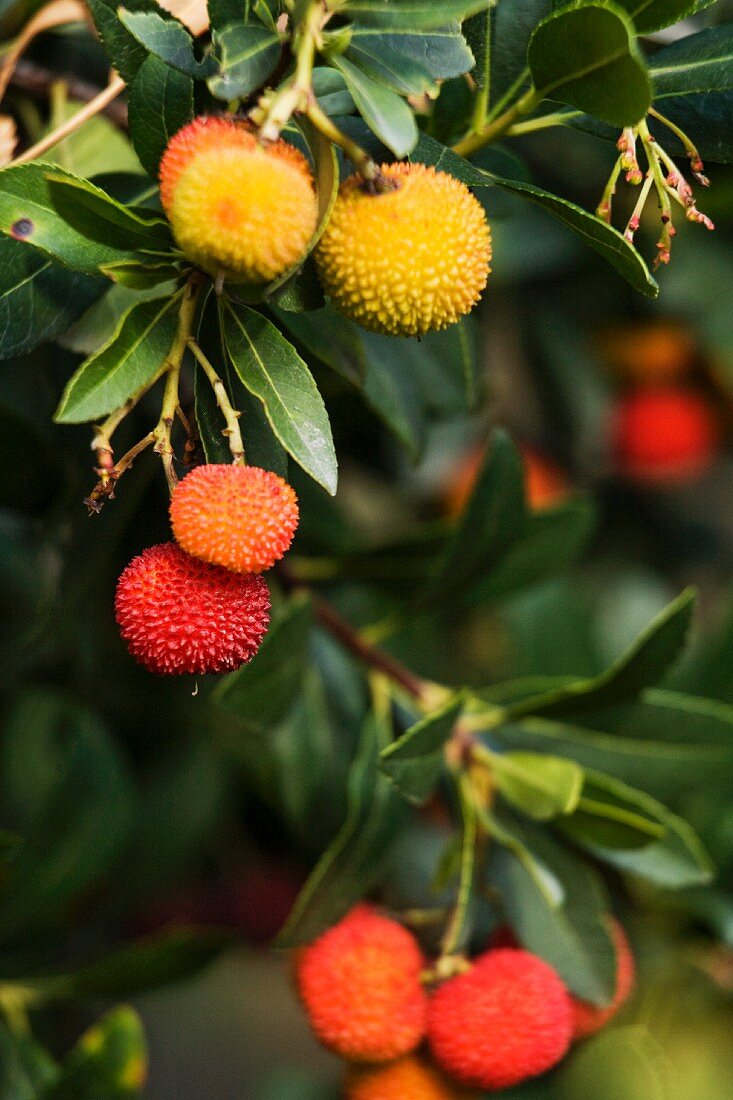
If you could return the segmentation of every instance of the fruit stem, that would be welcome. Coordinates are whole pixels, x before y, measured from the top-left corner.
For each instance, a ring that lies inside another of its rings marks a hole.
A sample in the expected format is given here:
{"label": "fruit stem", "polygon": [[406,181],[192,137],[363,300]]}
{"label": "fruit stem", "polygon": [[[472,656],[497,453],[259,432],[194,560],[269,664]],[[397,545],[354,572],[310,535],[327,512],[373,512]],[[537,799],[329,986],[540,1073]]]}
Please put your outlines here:
{"label": "fruit stem", "polygon": [[379,168],[366,151],[339,129],[322,109],[314,98],[308,105],[305,113],[310,122],[333,144],[342,149],[357,170],[366,180],[373,182],[379,179]]}
{"label": "fruit stem", "polygon": [[179,401],[179,384],[182,362],[192,331],[199,295],[205,279],[200,272],[194,272],[190,277],[184,289],[179,315],[177,332],[165,362],[167,374],[160,417],[153,434],[155,439],[155,451],[161,456],[168,485],[171,494],[176,487],[178,480],[174,467],[174,453],[171,440],[171,433]]}
{"label": "fruit stem", "polygon": [[465,926],[473,886],[477,833],[477,816],[469,776],[461,770],[456,777],[456,784],[462,820],[461,856],[459,883],[456,901],[441,941],[441,958],[451,957],[458,950]]}
{"label": "fruit stem", "polygon": [[241,412],[234,409],[222,380],[209,360],[193,337],[189,337],[188,346],[210,382],[219,408],[226,422],[226,428],[221,433],[227,437],[232,457],[232,465],[246,465],[245,451],[239,424]]}
{"label": "fruit stem", "polygon": [[134,445],[111,467],[103,470],[100,480],[90,495],[83,500],[91,513],[98,513],[101,509],[104,498],[113,498],[116,483],[121,475],[129,468],[140,453],[156,441],[155,431],[151,431]]}
{"label": "fruit stem", "polygon": [[462,156],[467,157],[504,135],[520,118],[529,113],[541,102],[541,97],[533,86],[511,107],[506,110],[485,127],[480,133],[471,133],[452,146],[453,151]]}
{"label": "fruit stem", "polygon": [[282,130],[296,111],[306,111],[310,102],[313,98],[312,87],[312,76],[316,55],[317,44],[321,41],[321,29],[327,13],[322,0],[313,0],[295,34],[296,67],[292,78],[272,99],[259,125],[260,135],[263,140],[277,140]]}

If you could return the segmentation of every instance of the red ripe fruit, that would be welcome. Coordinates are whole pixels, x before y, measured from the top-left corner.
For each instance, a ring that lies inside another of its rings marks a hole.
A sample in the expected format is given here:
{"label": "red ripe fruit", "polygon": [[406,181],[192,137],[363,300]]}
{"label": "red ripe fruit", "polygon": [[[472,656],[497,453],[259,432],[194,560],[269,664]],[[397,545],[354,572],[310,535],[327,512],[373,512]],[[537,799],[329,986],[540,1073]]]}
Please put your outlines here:
{"label": "red ripe fruit", "polygon": [[576,998],[571,998],[574,1020],[574,1039],[581,1039],[594,1034],[605,1026],[617,1013],[631,994],[635,981],[635,961],[625,933],[618,921],[611,917],[609,931],[615,947],[617,964],[615,993],[610,1004],[602,1007],[594,1005]]}
{"label": "red ripe fruit", "polygon": [[427,998],[420,981],[424,960],[419,946],[412,934],[396,922],[381,915],[370,905],[363,904],[354,908],[344,919],[299,953],[296,963],[296,979],[299,993],[314,1031],[324,1045],[349,1061],[378,1063],[391,1061],[411,1052],[419,1045],[425,1033]]}
{"label": "red ripe fruit", "polygon": [[477,1094],[450,1080],[420,1056],[410,1055],[384,1066],[351,1067],[346,1076],[345,1087],[345,1100],[477,1100]]}
{"label": "red ripe fruit", "polygon": [[116,618],[131,655],[150,671],[160,674],[201,674],[233,670],[248,662],[257,652],[269,623],[269,591],[263,579],[253,575],[238,575],[199,561],[186,554],[172,542],[148,548],[130,562],[119,578],[116,596]]}
{"label": "red ripe fruit", "polygon": [[298,524],[299,514],[296,495],[291,486],[276,474],[258,467],[221,464],[210,464],[196,467],[176,486],[171,499],[170,514],[174,536],[183,550],[197,558],[239,573],[258,573],[270,568],[288,550]]}
{"label": "red ripe fruit", "polygon": [[612,429],[614,451],[619,472],[631,480],[649,483],[682,483],[695,477],[707,468],[717,452],[720,441],[720,428],[713,409],[700,395],[683,387],[641,388],[622,397],[616,409]]}
{"label": "red ripe fruit", "polygon": [[429,1009],[428,1036],[435,1059],[444,1071],[466,1085],[493,1091],[506,1089],[545,1072],[559,1062],[568,1049],[572,1032],[572,1012],[569,994],[555,971],[541,959],[525,950],[500,948],[478,956],[469,972],[446,981],[432,996]]}

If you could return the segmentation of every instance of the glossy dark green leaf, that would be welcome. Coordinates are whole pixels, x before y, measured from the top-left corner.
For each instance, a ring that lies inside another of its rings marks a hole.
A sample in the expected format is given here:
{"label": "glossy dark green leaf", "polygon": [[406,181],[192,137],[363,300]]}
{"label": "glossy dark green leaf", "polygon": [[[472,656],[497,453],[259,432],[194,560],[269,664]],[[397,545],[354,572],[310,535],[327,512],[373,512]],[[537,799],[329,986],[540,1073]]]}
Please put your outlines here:
{"label": "glossy dark green leaf", "polygon": [[[138,259],[139,238],[134,238],[128,246],[122,247],[91,238],[72,227],[58,211],[47,175],[51,172],[56,179],[64,178],[76,185],[77,179],[48,164],[34,162],[3,170],[0,176],[0,232],[35,247],[57,259],[70,268],[90,274],[96,274],[102,265],[132,259]],[[97,222],[94,231],[100,228]]]}
{"label": "glossy dark green leaf", "polygon": [[67,223],[92,241],[111,245],[121,250],[134,249],[144,254],[163,255],[170,254],[175,248],[167,220],[151,212],[140,213],[122,204],[88,181],[50,170],[46,175],[50,196],[56,210]]}
{"label": "glossy dark green leaf", "polygon": [[672,25],[691,15],[695,14],[714,4],[718,0],[616,0],[617,5],[627,11],[633,22],[638,34],[647,34]]}
{"label": "glossy dark green leaf", "polygon": [[227,101],[237,98],[244,98],[264,83],[278,62],[282,48],[281,38],[276,33],[257,23],[226,27],[215,36],[216,54],[220,63],[220,71],[209,79],[209,89],[217,98]]}
{"label": "glossy dark green leaf", "polygon": [[0,935],[5,937],[20,930],[50,923],[106,871],[126,838],[134,807],[134,793],[126,767],[106,731],[89,715],[79,711],[73,721],[74,736],[64,758],[56,781],[43,805],[25,832],[23,845],[17,853],[7,882],[0,921]]}
{"label": "glossy dark green leaf", "polygon": [[434,3],[430,0],[348,0],[346,12],[360,24],[391,29],[409,28],[413,30],[431,30],[453,19],[462,20],[491,6],[493,0],[442,0],[438,3]]}
{"label": "glossy dark green leaf", "polygon": [[54,339],[70,327],[109,286],[105,279],[92,277],[69,270],[36,250],[10,238],[0,237],[0,360],[31,351],[37,345]]}
{"label": "glossy dark green leaf", "polygon": [[653,55],[650,61],[649,74],[653,85],[655,102],[661,111],[665,110],[663,100],[668,97],[685,96],[706,93],[730,91],[733,87],[733,25],[728,24],[714,28],[709,28],[677,40]]}
{"label": "glossy dark green leaf", "polygon": [[155,56],[149,56],[140,67],[130,87],[128,111],[129,115],[130,134],[135,151],[142,165],[150,175],[157,178],[159,162],[171,138],[194,117],[194,86],[192,78],[172,68]]}
{"label": "glossy dark green leaf", "polygon": [[576,681],[542,695],[528,698],[509,708],[509,714],[512,719],[528,714],[541,714],[549,716],[564,717],[580,714],[638,696],[640,692],[658,682],[683,649],[690,627],[695,597],[695,592],[689,588],[663,610],[627,650],[611,666],[598,676]]}
{"label": "glossy dark green leaf", "polygon": [[163,369],[177,330],[180,301],[178,296],[148,300],[134,305],[123,315],[118,328],[110,340],[80,366],[68,382],[55,416],[56,421],[64,423],[79,423],[93,420],[108,413],[122,405],[144,385],[153,381]]}
{"label": "glossy dark green leaf", "polygon": [[459,76],[473,68],[474,58],[461,32],[460,25],[456,20],[421,34],[411,27],[393,28],[388,31],[378,27],[369,27],[358,24],[353,28],[352,43],[360,46],[376,39],[410,61],[418,63],[434,80],[444,80]]}
{"label": "glossy dark green leaf", "polygon": [[260,314],[245,306],[229,301],[222,306],[222,325],[228,352],[235,370],[243,383],[262,403],[274,433],[287,451],[314,479],[331,493],[335,493],[337,481],[337,463],[327,412],[311,374],[301,357],[274,325]]}
{"label": "glossy dark green leaf", "polygon": [[419,63],[402,54],[378,37],[360,36],[353,40],[343,55],[371,79],[404,96],[426,94],[437,96],[438,86],[428,70]]}
{"label": "glossy dark green leaf", "polygon": [[493,34],[492,39],[491,86],[491,101],[494,106],[508,105],[510,91],[517,93],[529,85],[530,79],[527,64],[527,50],[531,36],[538,24],[553,11],[553,0],[503,0],[492,11]]}
{"label": "glossy dark green leaf", "polygon": [[665,835],[641,847],[628,848],[612,847],[593,842],[574,831],[573,837],[599,859],[618,869],[668,889],[679,889],[704,884],[711,881],[714,869],[708,855],[694,831],[685,821],[649,795],[607,775],[589,772],[585,795],[597,803],[606,802],[646,817],[664,827]]}
{"label": "glossy dark green leaf", "polygon": [[613,125],[620,126],[632,125],[644,118],[651,103],[651,87],[642,56],[636,45],[633,25],[622,9],[603,0],[564,7],[553,13],[538,26],[530,39],[527,58],[535,89],[543,97],[566,103]]}
{"label": "glossy dark green leaf", "polygon": [[474,55],[476,62],[472,74],[475,85],[475,95],[481,104],[481,117],[477,120],[479,128],[485,119],[490,97],[492,53],[492,36],[493,12],[490,8],[471,17],[465,24],[464,29],[466,40]]}
{"label": "glossy dark green leaf", "polygon": [[488,870],[489,882],[501,891],[502,901],[511,925],[523,946],[541,956],[554,967],[574,994],[593,1003],[608,1003],[615,987],[616,967],[615,951],[608,931],[606,899],[600,880],[591,867],[552,839],[546,830],[523,822],[521,827],[510,815],[492,815],[486,822],[489,834],[498,842],[493,848]]}
{"label": "glossy dark green leaf", "polygon": [[147,1049],[142,1024],[136,1012],[130,1007],[124,1006],[113,1010],[87,1030],[64,1062],[60,1077],[43,1095],[43,1100],[124,1100],[141,1095],[147,1076]]}
{"label": "glossy dark green leaf", "polygon": [[[128,85],[131,84],[148,55],[147,51],[124,26],[118,16],[119,0],[90,0],[89,9],[103,45],[112,64]],[[153,0],[128,0],[125,6],[129,12],[148,12],[161,13],[161,7]]]}
{"label": "glossy dark green leaf", "polygon": [[663,1049],[643,1026],[634,1025],[606,1030],[580,1046],[561,1070],[557,1085],[558,1095],[567,1100],[584,1100],[597,1094],[600,1082],[605,1095],[631,1100],[672,1100],[671,1079],[671,1067],[667,1063]]}
{"label": "glossy dark green leaf", "polygon": [[359,68],[345,57],[334,55],[330,60],[332,65],[342,73],[348,89],[363,119],[378,138],[399,158],[406,156],[414,147],[418,138],[418,132],[413,113],[410,108],[398,94],[369,77]]}
{"label": "glossy dark green leaf", "polygon": [[341,115],[350,115],[355,109],[355,104],[346,86],[345,80],[339,70],[322,65],[314,68],[312,80],[312,86],[322,110],[331,117],[337,117]]}
{"label": "glossy dark green leaf", "polygon": [[436,575],[424,598],[432,602],[438,597],[443,601],[452,601],[478,580],[487,576],[521,534],[525,521],[522,462],[515,446],[503,431],[496,432],[468,503],[436,571]]}
{"label": "glossy dark green leaf", "polygon": [[193,78],[200,79],[213,75],[217,67],[213,58],[209,55],[200,62],[195,55],[193,38],[184,25],[174,18],[168,17],[164,18],[156,12],[127,10],[123,4],[118,10],[118,16],[122,24],[145,49],[149,53],[157,57],[166,64]]}
{"label": "glossy dark green leaf", "polygon": [[222,679],[213,696],[216,705],[236,720],[242,728],[255,733],[265,734],[285,716],[298,694],[308,659],[308,645],[313,623],[311,601],[304,597],[293,597],[274,619],[257,655],[252,662]]}
{"label": "glossy dark green leaf", "polygon": [[339,832],[310,875],[278,940],[278,945],[291,947],[310,942],[329,926],[341,918],[356,901],[363,897],[373,884],[382,868],[407,812],[406,804],[390,782],[379,770],[379,755],[389,740],[389,732],[375,715],[369,715],[365,722],[357,754],[349,772],[347,816]]}
{"label": "glossy dark green leaf", "polygon": [[403,796],[413,803],[421,804],[427,800],[437,785],[444,766],[444,749],[459,717],[464,703],[464,696],[459,694],[412,726],[398,739],[382,751],[380,765],[381,769]]}

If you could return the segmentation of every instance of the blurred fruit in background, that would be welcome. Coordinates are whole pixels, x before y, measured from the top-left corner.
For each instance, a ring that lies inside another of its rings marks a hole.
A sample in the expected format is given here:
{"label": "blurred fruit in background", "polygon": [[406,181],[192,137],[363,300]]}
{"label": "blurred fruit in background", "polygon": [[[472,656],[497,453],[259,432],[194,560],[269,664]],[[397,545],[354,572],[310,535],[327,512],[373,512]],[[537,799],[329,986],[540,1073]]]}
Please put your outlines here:
{"label": "blurred fruit in background", "polygon": [[[565,500],[571,492],[571,487],[565,474],[555,462],[538,450],[526,444],[521,444],[520,449],[525,471],[525,488],[528,504],[533,511],[549,508]],[[461,456],[445,485],[443,495],[444,512],[451,517],[461,514],[471,494],[485,458],[486,446],[482,444],[474,447]]]}
{"label": "blurred fruit in background", "polygon": [[618,473],[629,480],[644,483],[673,484],[691,481],[710,467],[721,447],[721,426],[716,412],[706,398],[692,389],[676,386],[639,388],[622,395],[613,412],[611,431],[613,456]]}
{"label": "blurred fruit in background", "polygon": [[604,332],[599,342],[599,350],[602,358],[614,374],[627,383],[651,385],[660,385],[680,380],[689,374],[699,355],[694,333],[687,327],[673,320],[665,318],[620,326]]}

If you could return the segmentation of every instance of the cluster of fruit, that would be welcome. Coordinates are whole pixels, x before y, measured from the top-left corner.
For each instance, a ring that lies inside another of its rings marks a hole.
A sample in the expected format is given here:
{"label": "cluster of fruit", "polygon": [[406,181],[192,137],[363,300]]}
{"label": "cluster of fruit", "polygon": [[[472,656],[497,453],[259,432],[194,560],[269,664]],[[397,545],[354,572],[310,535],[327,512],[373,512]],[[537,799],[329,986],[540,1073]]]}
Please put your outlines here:
{"label": "cluster of fruit", "polygon": [[[475,306],[487,282],[492,240],[483,209],[464,184],[448,174],[418,163],[384,164],[371,182],[356,174],[344,181],[313,255],[324,289],[335,307],[364,328],[399,336],[417,335],[451,325]],[[197,118],[173,137],[160,164],[161,201],[183,253],[220,282],[266,284],[297,268],[318,233],[318,207],[311,167],[300,151],[283,139],[263,143],[247,121],[214,116]]]}
{"label": "cluster of fruit", "polygon": [[297,498],[293,488],[275,473],[253,466],[213,464],[196,467],[174,488],[169,509],[175,541],[152,546],[132,560],[120,576],[116,595],[116,618],[131,654],[150,671],[161,674],[197,674],[230,671],[249,661],[257,652],[269,624],[270,592],[261,574],[282,557],[290,545],[299,521]]}
{"label": "cluster of fruit", "polygon": [[612,919],[610,929],[616,952],[616,988],[611,1004],[601,1008],[572,997],[555,971],[542,959],[518,946],[511,932],[503,932],[489,949],[472,960],[452,958],[453,974],[443,980],[440,965],[430,969],[418,943],[410,931],[369,904],[360,904],[336,925],[295,956],[295,976],[299,995],[315,1034],[323,1044],[348,1062],[345,1090],[346,1100],[472,1100],[481,1091],[500,1091],[547,1072],[563,1058],[573,1042],[593,1034],[609,1022],[629,996],[634,982],[634,960],[622,927]]}

